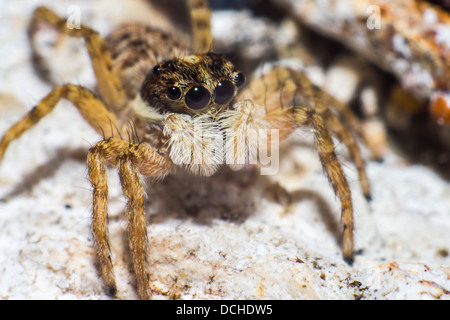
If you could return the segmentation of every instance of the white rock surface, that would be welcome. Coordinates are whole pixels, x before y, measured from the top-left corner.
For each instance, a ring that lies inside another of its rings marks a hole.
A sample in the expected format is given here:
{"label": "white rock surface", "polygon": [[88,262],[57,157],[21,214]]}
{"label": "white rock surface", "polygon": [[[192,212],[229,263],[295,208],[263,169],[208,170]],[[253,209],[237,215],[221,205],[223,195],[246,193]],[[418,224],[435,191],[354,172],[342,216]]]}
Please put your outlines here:
{"label": "white rock surface", "polygon": [[[178,298],[183,299],[450,299],[450,185],[428,168],[409,164],[390,150],[383,163],[368,162],[368,172],[373,188],[373,201],[369,206],[362,197],[354,168],[349,162],[345,163],[355,202],[356,250],[360,251],[352,267],[345,264],[339,244],[340,230],[339,204],[327,182],[311,144],[311,135],[306,131],[301,131],[282,147],[279,175],[269,177],[252,176],[250,172],[231,174],[223,173],[214,178],[190,180],[184,177],[172,178],[157,186],[148,185],[149,198],[148,213],[151,250],[149,254],[156,299]],[[17,141],[11,145],[0,167],[0,295],[1,299],[110,299],[104,292],[90,233],[90,190],[84,158],[90,145],[100,139],[68,103],[62,101],[55,111]],[[0,19],[3,23],[0,38],[0,135],[52,89],[36,76],[30,63],[25,28],[33,8],[42,1],[20,0],[20,6],[12,0],[0,3]],[[137,299],[133,276],[130,272],[123,199],[115,169],[110,169],[110,230],[120,299]],[[77,1],[90,25],[105,33],[111,26],[116,8],[110,1]],[[72,54],[78,57],[76,63],[71,59],[69,72],[59,74],[63,81],[93,85],[89,64],[80,66],[86,58],[81,50]],[[273,191],[275,182],[294,193],[294,201],[288,206],[282,205],[286,199]],[[66,2],[51,6],[61,14],[66,14]],[[130,7],[138,1],[129,1]]]}

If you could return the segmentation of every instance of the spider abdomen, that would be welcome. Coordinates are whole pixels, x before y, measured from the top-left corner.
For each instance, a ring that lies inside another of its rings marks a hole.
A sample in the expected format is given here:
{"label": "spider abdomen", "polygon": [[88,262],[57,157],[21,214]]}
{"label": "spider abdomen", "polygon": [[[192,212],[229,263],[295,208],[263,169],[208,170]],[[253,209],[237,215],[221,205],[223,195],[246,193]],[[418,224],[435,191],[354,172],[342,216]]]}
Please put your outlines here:
{"label": "spider abdomen", "polygon": [[129,98],[134,98],[138,93],[146,76],[156,64],[164,60],[171,59],[179,56],[187,51],[187,46],[172,34],[138,23],[133,23],[124,25],[114,30],[105,40],[113,61],[113,66],[117,71],[126,92]]}

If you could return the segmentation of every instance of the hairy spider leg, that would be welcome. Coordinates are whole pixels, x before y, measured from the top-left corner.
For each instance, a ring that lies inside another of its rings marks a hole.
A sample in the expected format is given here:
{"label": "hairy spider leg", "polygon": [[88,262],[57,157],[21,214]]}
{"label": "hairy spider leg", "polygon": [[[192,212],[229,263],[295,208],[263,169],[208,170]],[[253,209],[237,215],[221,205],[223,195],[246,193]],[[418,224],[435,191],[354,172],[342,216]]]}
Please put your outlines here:
{"label": "hairy spider leg", "polygon": [[[348,263],[353,263],[353,232],[354,228],[353,217],[353,206],[350,188],[339,159],[336,154],[332,136],[345,137],[351,134],[349,130],[339,122],[337,117],[319,101],[313,105],[303,104],[304,100],[299,97],[305,94],[309,95],[307,102],[312,98],[319,99],[307,91],[312,88],[309,81],[305,82],[305,78],[296,71],[282,67],[276,67],[259,79],[255,79],[241,95],[240,98],[251,95],[255,92],[261,92],[265,87],[268,91],[266,96],[261,95],[254,98],[254,102],[266,110],[265,117],[271,128],[279,129],[279,136],[280,140],[287,138],[294,130],[300,127],[310,127],[314,135],[314,143],[323,169],[331,185],[341,204],[341,214],[343,222],[343,248],[344,258]],[[355,159],[360,157],[359,150],[353,140],[343,139]],[[364,166],[361,170],[365,178]],[[296,101],[294,97],[298,97],[300,101]]]}
{"label": "hairy spider leg", "polygon": [[204,0],[188,0],[191,21],[191,25],[193,40],[193,52],[199,54],[207,52],[212,50],[213,46],[213,40],[211,28],[211,12],[208,6],[208,1]]}
{"label": "hairy spider leg", "polygon": [[296,71],[290,70],[289,75],[295,82],[298,88],[303,85],[303,89],[308,97],[310,101],[315,101],[313,108],[324,118],[325,122],[329,129],[336,138],[345,145],[356,168],[363,194],[368,201],[372,200],[369,181],[365,170],[366,164],[359,147],[356,141],[356,137],[363,139],[358,121],[353,113],[346,104],[342,103],[324,91],[313,85],[304,73]]}
{"label": "hairy spider leg", "polygon": [[[356,137],[361,137],[357,120],[351,110],[345,105],[314,85],[303,72],[279,66],[277,66],[264,75],[261,79],[256,79],[250,83],[249,87],[246,91],[242,92],[241,97],[247,97],[251,96],[256,103],[265,107],[268,111],[278,108],[283,108],[290,105],[294,108],[302,106],[308,106],[313,109],[322,116],[328,128],[335,137],[346,146],[352,161],[356,167],[363,194],[368,201],[371,200],[371,193],[369,180],[366,171],[366,164],[359,147],[357,143]],[[254,92],[267,92],[263,95],[255,96]],[[287,135],[291,134],[288,129]]]}
{"label": "hairy spider leg", "polygon": [[41,64],[44,61],[36,49],[34,39],[38,29],[39,23],[43,22],[50,25],[58,31],[64,34],[72,37],[83,38],[85,41],[86,47],[90,57],[97,83],[98,91],[101,98],[109,108],[117,114],[126,111],[127,99],[121,82],[113,66],[111,58],[104,40],[98,33],[89,27],[81,25],[79,29],[75,28],[70,28],[67,23],[67,20],[60,17],[48,8],[41,6],[34,11],[28,30],[34,60]]}
{"label": "hairy spider leg", "polygon": [[81,86],[67,84],[62,86],[57,87],[53,90],[44,98],[28,113],[20,120],[9,129],[5,133],[0,141],[0,161],[3,157],[6,150],[11,142],[19,137],[52,111],[61,99],[67,99],[75,106],[86,121],[99,133],[107,137],[120,136],[117,127],[117,119],[115,115],[109,111],[103,103],[89,90]]}
{"label": "hairy spider leg", "polygon": [[315,109],[309,107],[301,108],[295,108],[292,107],[274,110],[268,113],[265,118],[273,128],[278,128],[280,124],[286,129],[292,132],[299,127],[310,127],[314,133],[315,147],[318,152],[319,158],[324,171],[335,193],[339,199],[341,204],[341,211],[343,222],[343,245],[344,259],[351,264],[353,260],[353,207],[350,188],[339,159],[336,154],[333,141],[324,119]]}
{"label": "hairy spider leg", "polygon": [[93,222],[92,226],[98,255],[100,259],[101,269],[109,294],[114,296],[117,290],[110,247],[108,232],[108,209],[107,205],[108,191],[107,176],[104,162],[118,167],[123,192],[127,200],[128,230],[129,245],[131,252],[134,270],[136,275],[139,294],[144,299],[151,299],[150,276],[147,269],[147,258],[148,241],[144,205],[145,193],[140,179],[139,174],[156,178],[162,178],[167,174],[172,165],[171,160],[158,154],[147,143],[134,144],[115,138],[111,138],[100,141],[90,149],[87,162],[90,182],[93,188]]}

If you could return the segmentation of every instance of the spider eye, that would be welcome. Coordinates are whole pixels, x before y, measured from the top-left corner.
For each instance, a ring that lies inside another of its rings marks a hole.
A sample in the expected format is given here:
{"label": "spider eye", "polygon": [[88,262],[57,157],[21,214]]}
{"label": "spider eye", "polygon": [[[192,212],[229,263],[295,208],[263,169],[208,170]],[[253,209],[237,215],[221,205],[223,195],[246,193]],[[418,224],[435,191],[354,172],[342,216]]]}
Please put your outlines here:
{"label": "spider eye", "polygon": [[245,75],[243,73],[239,73],[235,75],[235,78],[234,76],[236,86],[238,87],[242,86],[245,82]]}
{"label": "spider eye", "polygon": [[161,71],[161,67],[158,65],[153,68],[153,73],[154,75],[158,75]]}
{"label": "spider eye", "polygon": [[224,104],[228,102],[233,97],[235,90],[235,88],[233,84],[229,81],[221,81],[223,82],[219,82],[215,89],[215,99],[214,101],[218,104]]}
{"label": "spider eye", "polygon": [[174,100],[178,99],[181,95],[181,90],[179,88],[174,86],[175,87],[169,87],[167,93],[167,97],[173,100]]}
{"label": "spider eye", "polygon": [[210,99],[210,95],[209,91],[205,88],[201,86],[197,86],[193,87],[186,93],[185,100],[187,106],[192,109],[201,109],[207,105],[209,103]]}

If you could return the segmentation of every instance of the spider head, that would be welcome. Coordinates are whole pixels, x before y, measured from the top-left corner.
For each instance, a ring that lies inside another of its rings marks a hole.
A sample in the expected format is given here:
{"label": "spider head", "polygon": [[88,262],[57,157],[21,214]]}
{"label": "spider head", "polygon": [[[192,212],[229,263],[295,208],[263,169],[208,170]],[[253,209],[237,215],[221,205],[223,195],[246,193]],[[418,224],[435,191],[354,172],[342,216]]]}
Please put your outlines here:
{"label": "spider head", "polygon": [[238,88],[242,86],[245,81],[245,75],[237,70],[233,64],[218,54],[210,52],[202,55],[192,55],[166,61],[156,65],[146,78],[141,89],[141,97],[150,107],[155,108],[161,112],[172,112],[183,113],[192,115],[204,113],[216,113],[228,108],[231,102],[238,92]]}

